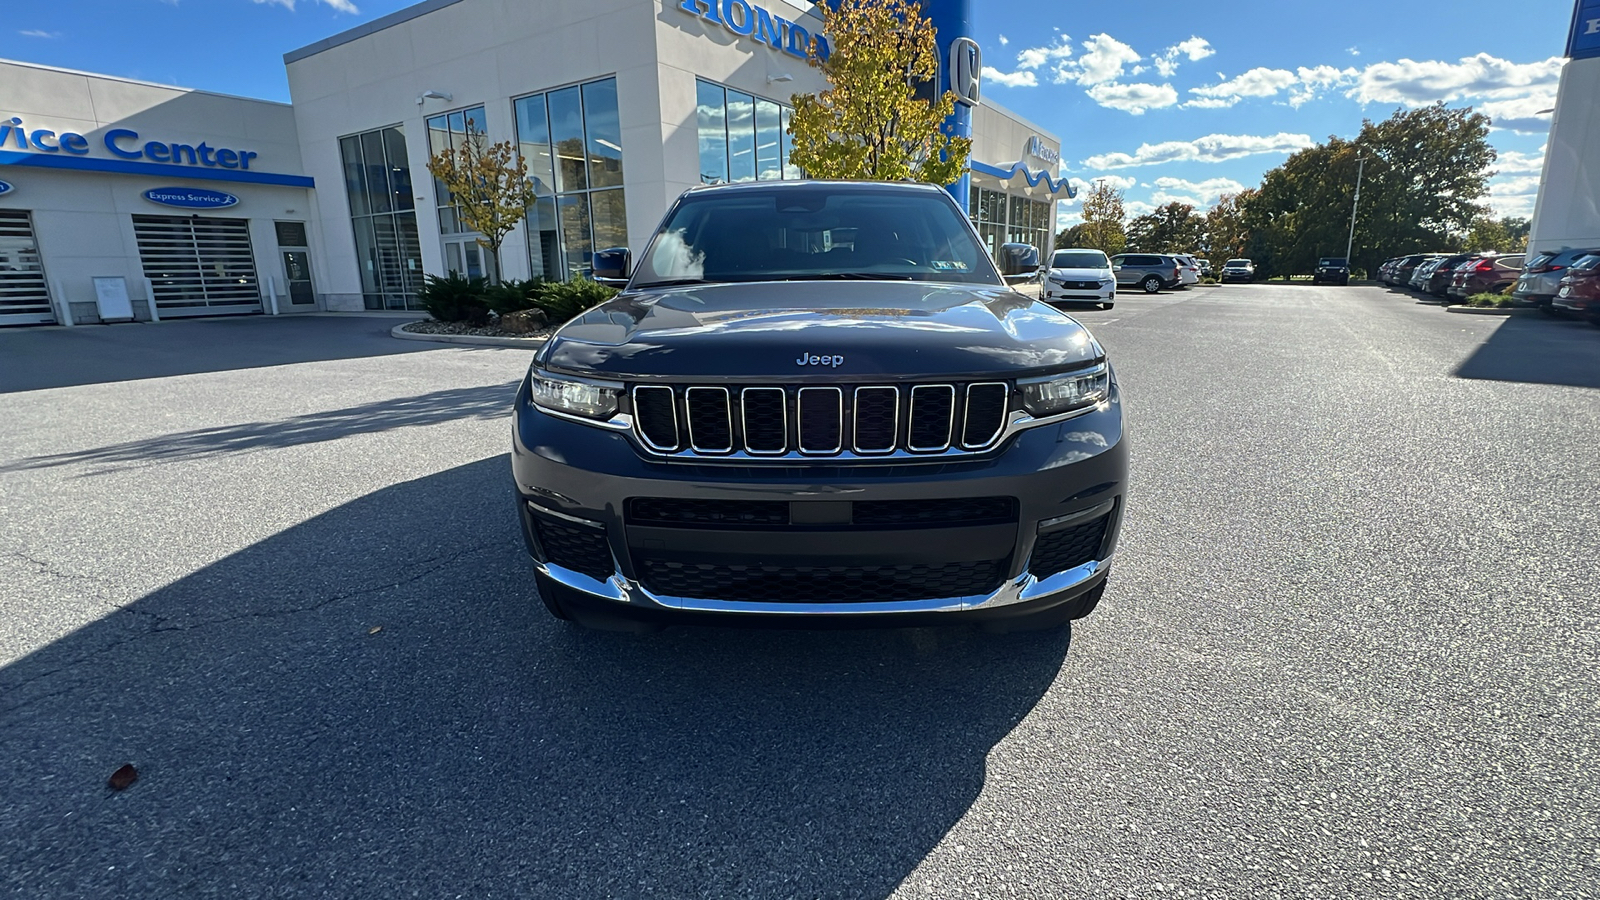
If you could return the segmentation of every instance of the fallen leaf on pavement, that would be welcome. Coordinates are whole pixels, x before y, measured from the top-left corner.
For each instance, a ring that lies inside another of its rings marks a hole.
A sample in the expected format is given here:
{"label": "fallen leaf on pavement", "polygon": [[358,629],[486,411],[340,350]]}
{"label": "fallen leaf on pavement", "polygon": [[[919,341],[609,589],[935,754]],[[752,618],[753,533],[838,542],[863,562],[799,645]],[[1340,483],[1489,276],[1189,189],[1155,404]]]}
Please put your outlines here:
{"label": "fallen leaf on pavement", "polygon": [[374,635],[382,631],[383,626],[379,625],[380,626],[374,626],[370,629],[368,633],[370,635]]}
{"label": "fallen leaf on pavement", "polygon": [[133,784],[138,779],[138,772],[132,764],[124,764],[111,775],[107,785],[112,789],[118,791],[124,790]]}

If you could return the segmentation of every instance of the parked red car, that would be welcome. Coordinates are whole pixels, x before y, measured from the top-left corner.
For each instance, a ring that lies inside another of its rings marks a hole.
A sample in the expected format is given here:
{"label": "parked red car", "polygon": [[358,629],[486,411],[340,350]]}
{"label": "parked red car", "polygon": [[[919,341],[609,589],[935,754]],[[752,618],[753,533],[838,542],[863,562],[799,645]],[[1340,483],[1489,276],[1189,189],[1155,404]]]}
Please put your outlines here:
{"label": "parked red car", "polygon": [[1447,296],[1464,301],[1477,293],[1502,293],[1511,287],[1519,277],[1525,258],[1524,254],[1494,256],[1486,255],[1472,258],[1459,265],[1453,273]]}
{"label": "parked red car", "polygon": [[1600,254],[1591,254],[1580,258],[1569,267],[1567,275],[1561,280],[1552,308],[1555,312],[1586,318],[1600,326]]}

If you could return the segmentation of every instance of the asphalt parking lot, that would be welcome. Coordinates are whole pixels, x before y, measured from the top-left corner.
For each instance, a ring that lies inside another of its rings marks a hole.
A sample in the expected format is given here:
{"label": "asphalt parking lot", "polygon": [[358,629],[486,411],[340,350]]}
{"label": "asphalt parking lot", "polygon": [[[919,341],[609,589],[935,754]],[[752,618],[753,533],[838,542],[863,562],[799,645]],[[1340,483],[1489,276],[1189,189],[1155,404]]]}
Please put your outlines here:
{"label": "asphalt parking lot", "polygon": [[[1117,363],[1133,428],[1135,493],[1110,589],[1098,612],[1068,633],[996,637],[967,629],[807,632],[678,629],[642,636],[574,632],[539,609],[510,501],[507,408],[528,353],[391,341],[385,318],[204,322],[0,333],[0,893],[17,897],[1327,897],[1580,898],[1600,895],[1600,565],[1600,330],[1581,323],[1457,315],[1375,288],[1240,286],[1121,298],[1114,310],[1082,313]],[[105,778],[126,761],[141,772],[128,791],[109,792]]]}

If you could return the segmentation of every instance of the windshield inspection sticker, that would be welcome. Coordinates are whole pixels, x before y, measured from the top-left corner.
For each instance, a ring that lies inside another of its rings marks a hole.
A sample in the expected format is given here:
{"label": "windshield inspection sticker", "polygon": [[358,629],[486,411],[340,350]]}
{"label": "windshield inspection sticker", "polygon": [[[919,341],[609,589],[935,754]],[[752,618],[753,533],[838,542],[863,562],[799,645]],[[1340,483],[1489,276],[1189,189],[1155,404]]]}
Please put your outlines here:
{"label": "windshield inspection sticker", "polygon": [[965,271],[968,267],[966,262],[958,260],[934,260],[930,262],[934,269],[943,271],[954,270]]}

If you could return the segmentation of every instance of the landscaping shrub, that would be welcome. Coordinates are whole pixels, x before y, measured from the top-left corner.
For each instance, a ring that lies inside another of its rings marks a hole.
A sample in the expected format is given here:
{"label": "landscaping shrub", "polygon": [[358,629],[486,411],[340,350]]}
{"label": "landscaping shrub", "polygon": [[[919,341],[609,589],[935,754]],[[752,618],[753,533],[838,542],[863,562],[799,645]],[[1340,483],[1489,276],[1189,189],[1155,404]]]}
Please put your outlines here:
{"label": "landscaping shrub", "polygon": [[418,294],[419,303],[436,320],[442,322],[464,322],[470,325],[479,326],[487,324],[489,309],[484,299],[486,283],[483,278],[467,278],[454,273],[447,277],[424,275],[424,283]]}
{"label": "landscaping shrub", "polygon": [[566,282],[551,282],[540,285],[534,302],[547,312],[552,323],[564,322],[618,294],[618,290],[591,280],[579,278]]}
{"label": "landscaping shrub", "polygon": [[1466,305],[1476,307],[1487,307],[1491,308],[1508,307],[1512,305],[1512,298],[1509,294],[1479,293],[1468,298]]}
{"label": "landscaping shrub", "polygon": [[489,309],[502,316],[511,312],[535,308],[539,306],[538,299],[539,293],[546,284],[542,277],[528,280],[507,279],[500,284],[486,287],[483,292],[483,299]]}

